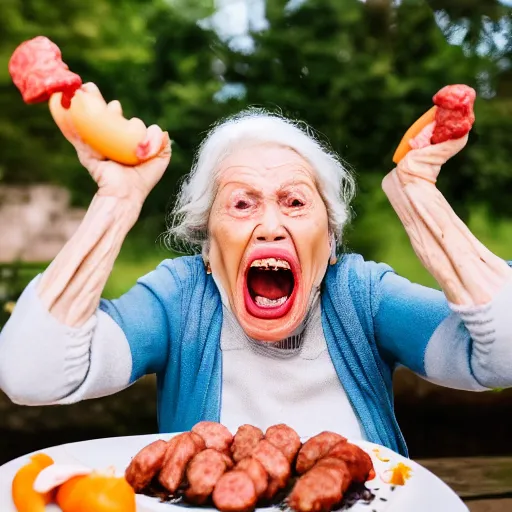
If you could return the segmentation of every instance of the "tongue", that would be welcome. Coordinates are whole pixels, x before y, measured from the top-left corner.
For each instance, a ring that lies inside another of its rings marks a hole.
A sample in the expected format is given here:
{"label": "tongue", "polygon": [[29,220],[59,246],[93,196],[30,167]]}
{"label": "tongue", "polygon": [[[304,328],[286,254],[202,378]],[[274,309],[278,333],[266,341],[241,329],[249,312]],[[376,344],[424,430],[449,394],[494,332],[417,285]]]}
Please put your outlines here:
{"label": "tongue", "polygon": [[276,271],[257,271],[251,276],[250,283],[250,288],[254,294],[273,300],[290,295],[292,289],[290,277],[286,275],[286,272]]}

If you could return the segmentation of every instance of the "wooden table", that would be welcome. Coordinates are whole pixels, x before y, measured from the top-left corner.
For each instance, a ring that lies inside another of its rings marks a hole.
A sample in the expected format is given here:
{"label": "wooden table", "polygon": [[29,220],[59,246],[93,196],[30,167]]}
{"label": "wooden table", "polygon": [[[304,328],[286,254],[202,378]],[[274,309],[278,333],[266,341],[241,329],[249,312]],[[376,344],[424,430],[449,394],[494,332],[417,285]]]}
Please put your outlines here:
{"label": "wooden table", "polygon": [[471,512],[512,512],[512,457],[476,457],[471,458],[424,459],[416,461],[430,470],[448,484],[464,500]]}

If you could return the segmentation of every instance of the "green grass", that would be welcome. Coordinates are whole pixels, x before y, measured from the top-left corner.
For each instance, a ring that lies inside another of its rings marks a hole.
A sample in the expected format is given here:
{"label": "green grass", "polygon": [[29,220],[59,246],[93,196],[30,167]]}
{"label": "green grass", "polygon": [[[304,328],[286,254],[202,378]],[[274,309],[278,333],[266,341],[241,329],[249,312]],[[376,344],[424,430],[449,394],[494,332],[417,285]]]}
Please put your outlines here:
{"label": "green grass", "polygon": [[140,232],[134,233],[130,233],[124,243],[105,288],[103,296],[108,299],[118,297],[130,289],[136,282],[141,277],[155,269],[158,264],[165,259],[175,257],[173,252],[164,247],[164,243],[157,239],[157,235],[152,239],[147,234],[145,235]]}
{"label": "green grass", "polygon": [[103,295],[106,298],[110,299],[118,297],[127,291],[136,283],[137,279],[153,270],[164,258],[157,255],[150,254],[146,254],[136,261],[130,259],[124,259],[121,254],[118,259],[106,285]]}

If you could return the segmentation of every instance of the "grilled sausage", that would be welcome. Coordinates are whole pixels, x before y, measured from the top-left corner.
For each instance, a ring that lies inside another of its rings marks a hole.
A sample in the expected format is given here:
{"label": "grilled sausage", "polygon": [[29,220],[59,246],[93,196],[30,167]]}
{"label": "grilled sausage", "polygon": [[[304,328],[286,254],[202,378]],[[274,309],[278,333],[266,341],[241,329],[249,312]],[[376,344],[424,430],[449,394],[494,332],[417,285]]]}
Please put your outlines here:
{"label": "grilled sausage", "polygon": [[290,476],[291,472],[290,464],[282,452],[268,441],[264,439],[259,442],[257,446],[253,451],[252,456],[260,462],[268,474],[271,480],[275,480],[279,488],[285,487]]}
{"label": "grilled sausage", "polygon": [[345,442],[341,442],[334,446],[328,453],[328,458],[337,458],[342,460],[346,463],[351,475],[352,480],[357,483],[365,483],[373,473],[373,464],[371,458],[366,452],[356,445]]}
{"label": "grilled sausage", "polygon": [[327,456],[321,459],[316,463],[314,467],[323,467],[328,469],[334,477],[338,479],[340,487],[342,494],[344,494],[352,482],[352,477],[348,465],[343,460]]}
{"label": "grilled sausage", "polygon": [[248,424],[244,424],[239,427],[234,437],[231,447],[232,456],[234,461],[237,462],[245,458],[250,456],[252,452],[259,442],[264,436],[262,430],[257,427]]}
{"label": "grilled sausage", "polygon": [[182,481],[188,463],[199,451],[197,446],[189,432],[178,435],[170,440],[162,468],[158,477],[160,484],[172,494],[178,489]]}
{"label": "grilled sausage", "polygon": [[241,470],[233,470],[223,474],[216,485],[212,495],[215,506],[222,512],[251,512],[255,508],[257,501],[257,497],[254,485],[252,480],[246,472]]}
{"label": "grilled sausage", "polygon": [[136,493],[140,492],[147,486],[162,467],[166,452],[169,446],[167,442],[163,440],[157,440],[141,449],[133,458],[130,463],[125,472],[125,477],[127,481],[132,487]]}
{"label": "grilled sausage", "polygon": [[186,472],[188,482],[189,486],[185,492],[186,499],[195,504],[200,505],[204,504],[212,493],[216,484],[227,469],[226,456],[220,452],[210,448],[208,448],[196,454],[189,463]]}
{"label": "grilled sausage", "polygon": [[242,470],[246,472],[253,482],[255,488],[256,494],[258,498],[264,494],[267,489],[268,485],[268,474],[261,463],[256,459],[256,458],[252,457],[247,457],[239,461],[235,467],[236,470]]}
{"label": "grilled sausage", "polygon": [[300,512],[329,512],[333,507],[341,502],[342,496],[341,487],[339,479],[328,467],[315,466],[300,477],[295,484],[288,498],[288,504],[293,511]]}
{"label": "grilled sausage", "polygon": [[301,441],[299,435],[290,427],[284,424],[278,424],[268,428],[265,433],[265,439],[282,451],[290,464],[292,464],[301,446]]}
{"label": "grilled sausage", "polygon": [[212,448],[225,453],[230,453],[230,447],[233,441],[233,436],[225,426],[219,423],[210,421],[203,421],[198,423],[192,428],[192,432],[198,434],[205,442],[207,448]]}
{"label": "grilled sausage", "polygon": [[307,440],[302,446],[298,453],[296,464],[296,469],[297,473],[302,474],[312,468],[316,461],[324,456],[337,444],[344,441],[346,442],[346,438],[336,433],[325,431]]}

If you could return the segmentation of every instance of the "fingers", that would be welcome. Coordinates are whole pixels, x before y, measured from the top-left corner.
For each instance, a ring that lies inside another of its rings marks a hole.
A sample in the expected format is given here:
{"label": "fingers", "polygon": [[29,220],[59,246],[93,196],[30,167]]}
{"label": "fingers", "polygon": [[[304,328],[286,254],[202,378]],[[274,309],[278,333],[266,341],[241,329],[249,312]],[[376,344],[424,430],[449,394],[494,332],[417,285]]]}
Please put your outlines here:
{"label": "fingers", "polygon": [[121,103],[117,100],[113,100],[107,104],[107,110],[117,115],[118,115],[122,116],[123,114]]}
{"label": "fingers", "polygon": [[[60,103],[61,94],[56,94],[51,97],[49,104],[52,115],[54,120],[66,139],[72,144],[77,152],[79,160],[88,170],[94,163],[103,159],[101,155],[88,146],[81,138],[74,125],[69,110],[62,107]],[[83,84],[80,89],[75,92],[75,95],[88,94],[101,95],[98,88],[92,83]],[[110,108],[119,109],[121,106],[114,105]]]}
{"label": "fingers", "polygon": [[142,178],[147,185],[149,190],[154,187],[156,183],[160,180],[168,166],[171,158],[171,142],[167,132],[162,133],[158,127],[151,127],[147,130],[151,132],[148,137],[151,142],[151,148],[154,156],[142,164],[138,166],[138,170]]}
{"label": "fingers", "polygon": [[161,146],[159,151],[158,156],[165,159],[166,158],[170,158],[171,154],[171,141],[168,132],[163,132]]}
{"label": "fingers", "polygon": [[165,158],[170,155],[170,141],[167,132],[164,134],[158,125],[152,125],[147,128],[146,137],[138,146],[136,152],[137,157],[143,160],[148,160],[158,156]]}
{"label": "fingers", "polygon": [[467,135],[460,139],[453,140],[412,150],[401,160],[397,166],[397,170],[401,180],[404,185],[415,180],[413,178],[421,178],[430,182],[435,183],[442,166],[451,158],[463,149],[467,143],[468,139]]}
{"label": "fingers", "polygon": [[97,96],[103,99],[103,97],[98,87],[94,83],[90,82],[83,84],[80,90]]}

